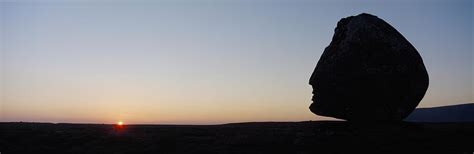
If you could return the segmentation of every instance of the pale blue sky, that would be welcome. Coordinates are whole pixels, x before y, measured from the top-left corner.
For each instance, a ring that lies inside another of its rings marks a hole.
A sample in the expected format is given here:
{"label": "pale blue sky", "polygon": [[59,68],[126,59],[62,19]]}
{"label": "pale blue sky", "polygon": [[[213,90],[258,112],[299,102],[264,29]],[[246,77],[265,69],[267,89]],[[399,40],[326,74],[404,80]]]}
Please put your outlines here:
{"label": "pale blue sky", "polygon": [[294,121],[328,119],[313,115],[308,109],[311,100],[311,88],[308,84],[308,80],[320,56],[332,37],[336,24],[341,18],[366,12],[376,15],[391,24],[415,46],[422,56],[430,76],[430,87],[419,107],[439,106],[473,102],[473,20],[472,1],[343,1],[306,1],[302,0],[256,1],[219,1],[215,0],[199,1],[117,1],[49,0],[29,1],[0,0],[1,98],[0,121],[36,121],[113,123],[116,119],[131,123],[219,123],[249,121]]}

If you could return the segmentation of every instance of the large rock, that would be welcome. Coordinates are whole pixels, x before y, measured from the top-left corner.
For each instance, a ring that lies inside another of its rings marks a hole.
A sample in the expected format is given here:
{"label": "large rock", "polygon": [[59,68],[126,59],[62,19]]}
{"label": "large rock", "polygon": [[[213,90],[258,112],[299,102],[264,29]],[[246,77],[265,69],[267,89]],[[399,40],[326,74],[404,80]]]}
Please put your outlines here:
{"label": "large rock", "polygon": [[341,19],[337,24],[332,41],[328,47],[326,47],[310,79],[310,84],[313,88],[313,102],[310,107],[310,110],[317,115],[328,116],[343,119],[357,121],[398,121],[403,119],[409,115],[416,107],[423,97],[428,87],[428,75],[420,55],[417,51],[397,30],[381,19],[375,16],[366,13]]}

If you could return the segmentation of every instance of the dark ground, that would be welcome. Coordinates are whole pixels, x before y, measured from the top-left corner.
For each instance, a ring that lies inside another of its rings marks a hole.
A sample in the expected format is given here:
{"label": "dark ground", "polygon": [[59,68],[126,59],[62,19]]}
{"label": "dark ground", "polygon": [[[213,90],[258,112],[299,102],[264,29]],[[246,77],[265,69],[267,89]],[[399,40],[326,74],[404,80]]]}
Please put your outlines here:
{"label": "dark ground", "polygon": [[113,125],[91,124],[62,124],[40,123],[0,123],[0,154],[17,153],[240,153],[350,153],[360,151],[397,153],[419,151],[434,153],[467,153],[472,154],[474,150],[474,123],[413,123],[405,122],[399,123],[357,124],[340,121],[319,121],[315,122],[267,122],[214,125],[127,125],[122,128]]}

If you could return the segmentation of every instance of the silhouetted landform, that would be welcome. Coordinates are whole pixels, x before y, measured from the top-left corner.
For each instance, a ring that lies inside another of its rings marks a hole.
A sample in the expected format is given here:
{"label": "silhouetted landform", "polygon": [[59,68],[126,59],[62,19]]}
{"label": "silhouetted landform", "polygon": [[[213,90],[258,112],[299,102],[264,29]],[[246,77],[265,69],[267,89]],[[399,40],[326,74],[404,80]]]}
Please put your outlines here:
{"label": "silhouetted landform", "polygon": [[446,106],[427,108],[419,108],[415,109],[415,111],[406,118],[405,121],[420,122],[474,122],[474,103],[469,103],[471,104],[462,104],[458,105]]}
{"label": "silhouetted landform", "polygon": [[420,55],[414,47],[395,29],[383,20],[375,16],[363,13],[362,14],[341,19],[337,24],[334,35],[330,44],[324,51],[310,79],[310,84],[313,88],[313,102],[309,108],[315,114],[353,121],[400,121],[409,115],[416,107],[422,99],[428,87],[429,82],[428,75]]}
{"label": "silhouetted landform", "polygon": [[315,122],[264,122],[212,125],[125,125],[122,129],[113,125],[89,124],[61,124],[39,123],[0,123],[0,152],[5,154],[18,153],[181,153],[185,154],[200,153],[233,153],[237,154],[246,153],[356,153],[360,151],[366,152],[396,153],[411,152],[436,153],[472,153],[474,149],[472,142],[474,135],[474,123],[412,123],[406,122],[369,124],[371,123],[354,123],[342,121],[319,121]]}

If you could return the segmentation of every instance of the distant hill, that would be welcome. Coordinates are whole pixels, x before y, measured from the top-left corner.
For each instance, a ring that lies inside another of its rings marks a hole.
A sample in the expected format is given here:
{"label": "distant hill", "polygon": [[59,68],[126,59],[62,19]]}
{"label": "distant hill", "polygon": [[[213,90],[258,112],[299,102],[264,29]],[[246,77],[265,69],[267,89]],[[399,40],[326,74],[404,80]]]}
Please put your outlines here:
{"label": "distant hill", "polygon": [[462,104],[458,105],[446,106],[427,108],[418,108],[405,119],[405,121],[418,122],[474,122],[474,103],[469,103],[467,104]]}

